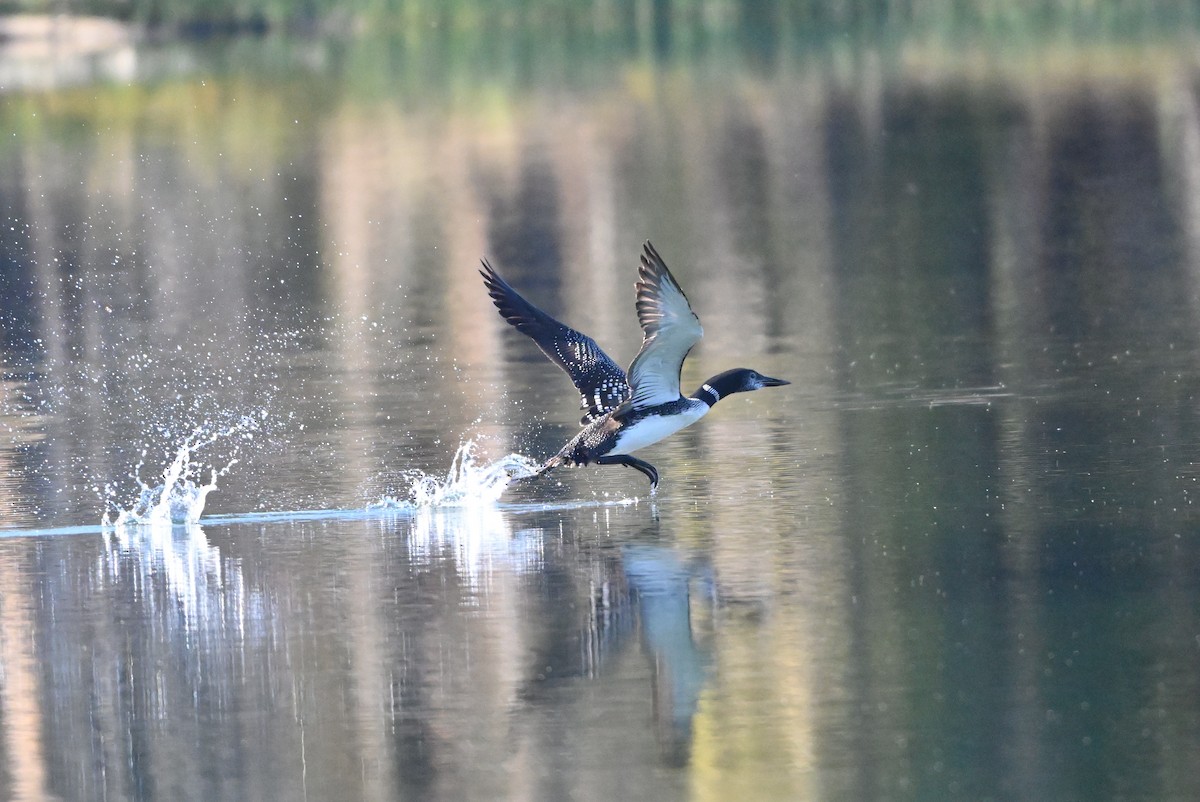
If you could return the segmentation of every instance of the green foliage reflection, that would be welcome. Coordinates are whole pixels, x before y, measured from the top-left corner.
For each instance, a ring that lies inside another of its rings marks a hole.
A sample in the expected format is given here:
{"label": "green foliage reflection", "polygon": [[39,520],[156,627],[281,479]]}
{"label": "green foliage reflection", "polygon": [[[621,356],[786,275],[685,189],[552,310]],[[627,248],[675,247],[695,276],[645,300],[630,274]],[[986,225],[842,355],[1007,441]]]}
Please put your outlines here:
{"label": "green foliage reflection", "polygon": [[389,32],[422,38],[430,35],[475,41],[524,32],[548,39],[646,45],[660,49],[695,46],[714,36],[736,35],[744,39],[773,44],[785,39],[854,35],[1036,36],[1065,34],[1124,38],[1194,26],[1200,18],[1200,4],[1193,0],[1119,0],[1081,3],[1076,0],[1012,0],[932,3],[919,0],[601,0],[281,0],[79,0],[65,4],[57,0],[8,0],[0,3],[0,12],[96,14],[198,35],[245,30],[291,29]]}

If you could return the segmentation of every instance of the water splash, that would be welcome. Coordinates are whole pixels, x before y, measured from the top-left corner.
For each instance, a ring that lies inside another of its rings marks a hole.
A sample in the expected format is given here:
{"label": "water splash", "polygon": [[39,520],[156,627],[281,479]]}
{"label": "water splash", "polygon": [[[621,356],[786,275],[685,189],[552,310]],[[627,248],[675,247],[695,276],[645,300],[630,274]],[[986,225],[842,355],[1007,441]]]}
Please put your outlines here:
{"label": "water splash", "polygon": [[[259,410],[257,414],[243,416],[231,424],[209,432],[204,425],[195,429],[177,449],[174,458],[163,474],[161,484],[150,485],[140,477],[145,461],[145,451],[133,473],[140,488],[139,498],[130,509],[117,509],[115,520],[111,516],[112,509],[105,511],[101,525],[114,527],[193,524],[199,521],[209,493],[217,489],[217,480],[228,473],[238,461],[236,456],[230,457],[222,469],[209,468],[207,481],[201,483],[203,468],[193,461],[197,452],[222,440],[235,439],[234,454],[240,441],[251,441],[266,417],[266,410]],[[114,495],[110,487],[109,496]]]}
{"label": "water splash", "polygon": [[464,507],[494,505],[513,481],[537,475],[540,465],[536,462],[520,454],[509,454],[499,459],[482,464],[478,461],[473,441],[468,440],[457,449],[447,473],[441,477],[418,471],[408,475],[409,486],[407,499],[390,494],[368,505],[368,509],[384,509],[407,510],[440,507]]}

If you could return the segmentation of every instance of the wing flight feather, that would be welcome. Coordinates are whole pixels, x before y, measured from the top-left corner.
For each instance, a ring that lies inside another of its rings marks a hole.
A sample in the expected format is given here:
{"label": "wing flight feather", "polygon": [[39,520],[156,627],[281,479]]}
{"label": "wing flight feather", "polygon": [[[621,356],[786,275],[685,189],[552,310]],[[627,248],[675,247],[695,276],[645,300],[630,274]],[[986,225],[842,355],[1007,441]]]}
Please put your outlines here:
{"label": "wing flight feather", "polygon": [[565,371],[581,395],[580,408],[586,411],[580,423],[586,424],[617,407],[630,393],[625,373],[590,337],[561,323],[526,300],[501,277],[487,261],[483,260],[481,274],[490,296],[502,316],[519,331],[530,337],[547,357]]}
{"label": "wing flight feather", "polygon": [[703,329],[681,288],[651,243],[647,240],[640,259],[636,306],[639,322],[644,334],[642,346],[630,366],[628,376],[631,394],[627,404],[635,409],[675,401],[680,397],[680,371],[686,356],[703,335]]}

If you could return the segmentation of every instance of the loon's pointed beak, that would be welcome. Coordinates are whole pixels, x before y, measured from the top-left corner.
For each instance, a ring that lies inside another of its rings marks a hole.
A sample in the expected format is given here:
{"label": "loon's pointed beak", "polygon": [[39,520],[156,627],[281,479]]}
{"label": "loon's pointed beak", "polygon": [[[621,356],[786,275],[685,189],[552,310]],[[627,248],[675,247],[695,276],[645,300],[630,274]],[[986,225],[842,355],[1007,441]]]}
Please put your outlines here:
{"label": "loon's pointed beak", "polygon": [[762,387],[783,386],[791,384],[791,381],[763,376],[761,377]]}

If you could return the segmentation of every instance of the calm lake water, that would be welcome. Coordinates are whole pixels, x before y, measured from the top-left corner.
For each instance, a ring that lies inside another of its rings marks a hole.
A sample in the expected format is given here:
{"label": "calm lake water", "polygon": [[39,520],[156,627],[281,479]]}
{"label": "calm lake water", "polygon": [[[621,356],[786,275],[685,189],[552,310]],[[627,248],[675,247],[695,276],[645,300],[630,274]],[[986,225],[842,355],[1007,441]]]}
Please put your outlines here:
{"label": "calm lake water", "polygon": [[[411,42],[295,43],[273,39],[130,51],[123,76],[0,96],[0,796],[12,799],[897,799],[1182,800],[1200,798],[1200,78],[1193,37],[954,45],[941,40],[697,45],[418,47]],[[794,384],[723,401],[705,421],[642,453],[664,476],[656,498],[636,471],[588,468],[510,489],[496,505],[369,508],[445,475],[460,444],[473,440],[479,467],[512,452],[543,460],[577,430],[577,397],[565,378],[493,311],[475,268],[484,255],[537,304],[592,335],[623,365],[639,347],[632,286],[641,241],[652,239],[686,290],[707,331],[683,370],[687,390],[726,367],[750,366]],[[199,525],[101,528],[154,484],[189,441],[199,485],[223,468]]]}

